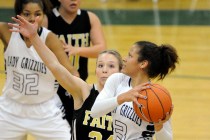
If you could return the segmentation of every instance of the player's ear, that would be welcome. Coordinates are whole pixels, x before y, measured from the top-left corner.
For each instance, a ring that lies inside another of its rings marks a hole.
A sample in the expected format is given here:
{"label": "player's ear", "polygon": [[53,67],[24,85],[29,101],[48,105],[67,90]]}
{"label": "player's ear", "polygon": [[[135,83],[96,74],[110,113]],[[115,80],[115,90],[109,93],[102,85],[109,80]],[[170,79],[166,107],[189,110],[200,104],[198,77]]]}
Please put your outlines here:
{"label": "player's ear", "polygon": [[148,61],[146,60],[144,60],[140,62],[139,65],[140,69],[143,69],[147,67],[148,65]]}

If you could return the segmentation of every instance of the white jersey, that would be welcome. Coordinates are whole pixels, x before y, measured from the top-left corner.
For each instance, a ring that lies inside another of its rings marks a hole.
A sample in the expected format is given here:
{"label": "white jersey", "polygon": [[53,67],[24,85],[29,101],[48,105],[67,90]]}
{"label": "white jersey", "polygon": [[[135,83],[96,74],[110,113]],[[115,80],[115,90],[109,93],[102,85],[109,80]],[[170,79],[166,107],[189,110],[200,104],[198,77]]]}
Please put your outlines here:
{"label": "white jersey", "polygon": [[[119,105],[117,103],[117,96],[128,91],[133,88],[130,86],[131,78],[128,76],[124,74],[120,73],[115,73],[110,76],[107,80],[105,85],[103,89],[98,96],[92,109],[92,115],[98,117],[102,115],[107,112],[112,111],[113,120],[114,140],[152,140],[153,136],[155,133],[154,125],[153,123],[149,123],[140,119],[135,112],[133,108],[133,103],[131,102],[124,102],[123,104]],[[161,133],[158,137],[158,139],[156,135],[157,140],[165,140],[165,139],[169,140],[165,132]],[[160,131],[165,131],[164,127],[163,130]],[[171,134],[169,134],[169,137],[171,137]],[[111,103],[114,102],[116,103]]]}
{"label": "white jersey", "polygon": [[[25,43],[20,34],[16,32],[12,32],[10,40],[8,44],[8,46],[4,54],[6,71],[7,74],[6,81],[5,85],[3,89],[3,95],[10,99],[22,104],[35,104],[42,103],[50,99],[56,94],[57,90],[57,82],[55,82],[55,79],[53,75],[50,71],[45,65],[35,50],[33,46],[27,47]],[[48,34],[50,32],[49,30],[45,28],[41,28],[40,32],[39,33],[41,39],[45,42]]]}

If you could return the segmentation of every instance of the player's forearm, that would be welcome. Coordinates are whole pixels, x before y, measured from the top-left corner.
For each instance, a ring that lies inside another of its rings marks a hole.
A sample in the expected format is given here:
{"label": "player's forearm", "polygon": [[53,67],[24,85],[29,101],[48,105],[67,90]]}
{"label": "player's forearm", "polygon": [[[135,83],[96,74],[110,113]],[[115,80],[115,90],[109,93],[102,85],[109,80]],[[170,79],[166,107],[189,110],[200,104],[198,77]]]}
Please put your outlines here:
{"label": "player's forearm", "polygon": [[[68,91],[73,91],[77,90],[76,86],[74,86],[76,82],[74,80],[72,76],[65,67],[60,64],[57,58],[53,52],[44,44],[38,35],[37,33],[36,35],[30,38],[30,40],[32,44],[41,58],[45,64],[50,70],[61,85]],[[71,83],[71,86],[68,84]]]}
{"label": "player's forearm", "polygon": [[105,50],[106,49],[105,45],[101,44],[97,45],[89,47],[78,47],[74,49],[78,49],[76,51],[78,55],[83,56],[81,57],[93,58],[97,58],[99,53]]}
{"label": "player's forearm", "polygon": [[59,63],[57,58],[56,57],[50,50],[43,42],[38,35],[39,34],[34,35],[33,37],[29,38],[32,44],[36,50],[39,55],[42,59],[45,64],[45,65],[51,70],[55,69],[53,68],[53,64],[58,63]]}
{"label": "player's forearm", "polygon": [[118,105],[117,101],[117,97],[112,97],[114,98],[102,99],[97,99],[94,104],[91,110],[91,116],[94,117],[100,117],[113,111]]}

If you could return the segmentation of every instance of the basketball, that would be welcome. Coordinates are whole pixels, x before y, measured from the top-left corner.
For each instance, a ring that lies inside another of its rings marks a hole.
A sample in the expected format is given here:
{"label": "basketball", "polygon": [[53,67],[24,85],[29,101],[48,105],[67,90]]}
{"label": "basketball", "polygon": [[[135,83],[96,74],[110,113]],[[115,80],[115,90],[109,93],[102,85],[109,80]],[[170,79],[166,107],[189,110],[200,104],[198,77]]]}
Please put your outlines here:
{"label": "basketball", "polygon": [[152,84],[151,83],[150,88],[143,90],[140,92],[142,95],[147,96],[147,99],[138,98],[138,101],[139,105],[138,105],[135,103],[133,103],[134,110],[139,117],[143,120],[149,122],[159,122],[160,118],[161,120],[165,119],[167,111],[168,112],[170,112],[172,105],[172,100],[170,94],[167,89],[162,86],[158,84]]}

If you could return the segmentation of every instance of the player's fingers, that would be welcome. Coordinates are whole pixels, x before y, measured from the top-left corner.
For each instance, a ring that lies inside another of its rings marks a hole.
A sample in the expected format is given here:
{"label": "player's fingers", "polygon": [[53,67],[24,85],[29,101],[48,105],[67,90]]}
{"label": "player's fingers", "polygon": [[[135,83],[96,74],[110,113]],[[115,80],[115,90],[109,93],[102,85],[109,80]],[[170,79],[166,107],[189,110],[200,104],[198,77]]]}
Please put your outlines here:
{"label": "player's fingers", "polygon": [[18,29],[19,29],[19,25],[17,24],[8,23],[8,24],[10,27],[14,27]]}
{"label": "player's fingers", "polygon": [[170,117],[170,115],[168,111],[166,114],[166,119],[169,119]]}
{"label": "player's fingers", "polygon": [[172,104],[170,111],[170,113],[171,115],[174,109],[174,105]]}
{"label": "player's fingers", "polygon": [[138,103],[137,99],[134,99],[133,101],[136,105],[137,103],[137,106],[142,106]]}
{"label": "player's fingers", "polygon": [[36,17],[35,18],[35,23],[38,23],[38,21],[40,17],[38,16]]}
{"label": "player's fingers", "polygon": [[139,85],[136,87],[134,88],[138,91],[140,91],[144,90],[148,88],[150,88],[150,84],[149,86],[148,83],[144,83],[144,84]]}
{"label": "player's fingers", "polygon": [[19,32],[19,30],[11,29],[8,30],[11,32]]}
{"label": "player's fingers", "polygon": [[69,51],[68,49],[64,49],[64,50],[67,54]]}
{"label": "player's fingers", "polygon": [[145,99],[146,101],[147,98],[148,97],[143,95],[139,93],[138,93],[137,97],[143,99]]}
{"label": "player's fingers", "polygon": [[158,122],[156,123],[161,124],[162,124],[162,120],[160,118]]}
{"label": "player's fingers", "polygon": [[13,21],[14,21],[20,25],[24,24],[18,19],[14,17],[11,17]]}
{"label": "player's fingers", "polygon": [[22,23],[20,24],[23,24],[27,22],[24,18],[19,15],[17,15],[18,20]]}
{"label": "player's fingers", "polygon": [[67,43],[65,42],[66,41],[60,40],[63,45],[64,48],[67,48]]}

